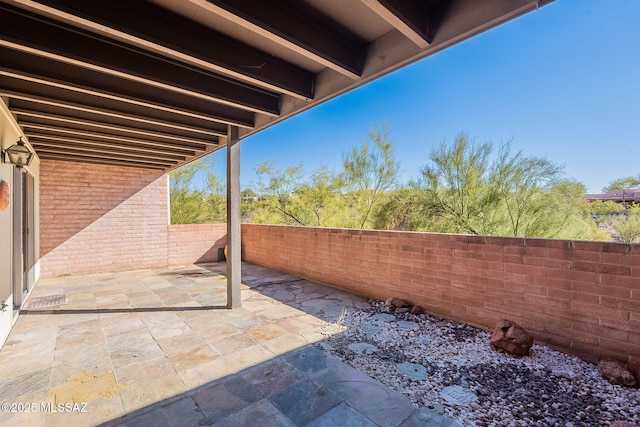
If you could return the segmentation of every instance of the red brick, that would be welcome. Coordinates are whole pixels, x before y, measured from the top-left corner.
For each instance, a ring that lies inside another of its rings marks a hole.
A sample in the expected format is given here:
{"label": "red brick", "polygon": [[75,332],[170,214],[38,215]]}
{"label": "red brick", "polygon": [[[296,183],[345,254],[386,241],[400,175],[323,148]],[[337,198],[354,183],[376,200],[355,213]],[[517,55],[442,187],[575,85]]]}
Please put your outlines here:
{"label": "red brick", "polygon": [[43,277],[59,275],[73,271],[77,273],[87,273],[141,267],[167,265],[167,182],[166,175],[149,170],[53,161],[42,161],[40,171],[40,192],[42,196],[40,205],[41,271]]}
{"label": "red brick", "polygon": [[503,250],[504,254],[513,254],[525,256],[544,257],[546,254],[546,249],[539,247],[520,247],[516,246],[512,247],[510,246],[505,246]]}
{"label": "red brick", "polygon": [[522,274],[528,276],[547,276],[547,268],[530,265],[510,264],[504,264],[504,271],[509,273],[517,273]]}
{"label": "red brick", "polygon": [[617,274],[623,276],[627,276],[631,274],[631,267],[627,265],[613,264],[605,264],[598,262],[589,262],[577,261],[573,260],[571,264],[571,269],[573,270],[594,272],[594,273]]}
{"label": "red brick", "polygon": [[532,265],[544,267],[554,268],[569,269],[571,265],[569,260],[560,259],[556,259],[548,257],[532,257],[524,256],[524,265]]}
{"label": "red brick", "polygon": [[[483,319],[508,317],[541,331],[548,325],[551,331],[536,337],[572,349],[577,353],[586,351],[580,342],[592,342],[608,329],[615,329],[619,339],[629,333],[629,341],[639,339],[629,331],[640,322],[640,313],[620,310],[631,306],[625,300],[637,302],[635,289],[640,290],[638,279],[630,275],[619,275],[619,266],[636,268],[620,247],[601,244],[577,244],[574,251],[574,242],[470,236],[450,236],[438,234],[339,231],[315,229],[310,237],[304,229],[295,229],[298,238],[294,241],[284,236],[280,240],[287,240],[286,249],[295,243],[306,249],[306,270],[318,277],[328,276],[326,269],[331,269],[330,279],[340,288],[367,289],[374,293],[379,289],[392,289],[410,298],[424,300],[423,304],[434,314],[480,325]],[[389,279],[388,274],[402,269],[402,264],[394,264],[394,256],[403,256],[397,251],[382,252],[379,245],[382,240],[389,247],[415,248],[410,253],[412,278],[405,280]],[[342,241],[344,248],[325,261],[312,253],[317,244],[306,245],[306,241],[330,242],[330,236],[345,234],[354,238]],[[570,270],[567,265],[574,258],[577,263],[600,259],[599,248],[607,268],[591,271]],[[571,343],[572,336],[557,336],[562,330],[557,327],[571,322],[579,324],[580,340]],[[291,268],[291,260],[299,260],[300,254],[292,258],[289,248],[278,265]],[[274,264],[271,251],[263,251],[261,261]],[[269,241],[273,236],[263,235],[260,242],[254,239],[251,245]],[[534,271],[539,273],[546,270],[548,277],[528,274]],[[503,271],[498,267],[505,263],[512,264]],[[242,225],[251,228],[269,228],[265,226]],[[592,351],[611,352],[591,346]]]}

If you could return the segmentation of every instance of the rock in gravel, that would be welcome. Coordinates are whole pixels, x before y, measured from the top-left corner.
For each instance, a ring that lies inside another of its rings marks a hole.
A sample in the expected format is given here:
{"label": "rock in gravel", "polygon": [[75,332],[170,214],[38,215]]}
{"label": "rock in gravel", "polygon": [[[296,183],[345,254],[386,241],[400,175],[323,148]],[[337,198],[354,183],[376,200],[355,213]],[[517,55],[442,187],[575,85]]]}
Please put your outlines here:
{"label": "rock in gravel", "polygon": [[359,355],[369,355],[373,354],[378,351],[377,347],[368,343],[358,342],[360,343],[353,343],[348,345],[348,348],[354,352]]}
{"label": "rock in gravel", "polygon": [[[381,301],[372,301],[370,309],[356,309],[345,314],[343,323],[345,330],[328,338],[315,345],[406,396],[417,407],[441,415],[443,420],[453,420],[451,424],[440,424],[414,415],[402,425],[408,427],[452,427],[585,427],[608,427],[616,421],[629,423],[634,427],[640,427],[640,389],[612,385],[601,376],[596,365],[540,345],[532,345],[529,357],[515,357],[503,351],[495,351],[490,344],[491,333],[427,314],[416,316],[408,313],[398,314],[397,310]],[[420,327],[416,330],[403,328],[401,321],[414,322]],[[455,400],[466,395],[468,404],[456,404],[444,397]],[[365,351],[369,346],[358,346],[364,342],[379,349],[374,352]],[[634,356],[627,367],[632,372],[633,363],[640,362],[640,358]],[[631,427],[623,423],[613,427]],[[353,349],[362,350],[362,354],[356,354]]]}
{"label": "rock in gravel", "polygon": [[423,314],[425,313],[425,309],[422,307],[418,305],[414,305],[416,306],[413,306],[410,312],[411,314],[416,315]]}
{"label": "rock in gravel", "polygon": [[420,327],[416,322],[406,321],[398,321],[397,323],[399,327],[403,329],[416,330],[420,329]]}
{"label": "rock in gravel", "polygon": [[373,319],[378,321],[385,322],[390,322],[397,319],[396,318],[395,316],[387,313],[378,313],[373,316]]}
{"label": "rock in gravel", "polygon": [[398,373],[411,380],[416,381],[423,380],[427,378],[426,368],[424,366],[414,363],[405,362],[397,364],[396,369]]}
{"label": "rock in gravel", "polygon": [[496,327],[493,332],[490,342],[493,347],[504,350],[508,353],[521,356],[528,355],[533,343],[534,338],[535,337],[514,321],[503,319],[498,321]]}
{"label": "rock in gravel", "polygon": [[391,306],[395,307],[396,308],[411,308],[412,304],[407,301],[403,299],[397,298],[392,298],[390,301]]}
{"label": "rock in gravel", "polygon": [[614,385],[621,385],[627,387],[631,387],[635,385],[636,381],[632,373],[625,368],[622,364],[612,360],[601,360],[598,365],[598,369],[602,377]]}
{"label": "rock in gravel", "polygon": [[636,424],[634,424],[624,421],[616,421],[609,426],[612,427],[640,427]]}
{"label": "rock in gravel", "polygon": [[440,393],[440,394],[444,400],[452,404],[466,406],[472,403],[477,402],[478,398],[473,392],[469,391],[458,385],[454,385],[443,388]]}
{"label": "rock in gravel", "polygon": [[636,384],[640,386],[640,360],[634,360],[627,365],[627,369],[633,374],[636,380]]}

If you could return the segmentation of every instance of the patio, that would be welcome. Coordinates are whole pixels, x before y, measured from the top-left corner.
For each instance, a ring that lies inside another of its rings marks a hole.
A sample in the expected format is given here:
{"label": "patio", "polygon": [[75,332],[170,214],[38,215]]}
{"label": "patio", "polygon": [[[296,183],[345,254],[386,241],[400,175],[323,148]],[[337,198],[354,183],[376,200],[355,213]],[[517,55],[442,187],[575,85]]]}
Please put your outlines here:
{"label": "patio", "polygon": [[[139,426],[154,425],[248,425],[249,420],[260,420],[261,425],[288,426],[302,425],[405,426],[450,426],[456,424],[435,414],[414,408],[405,397],[311,345],[340,330],[336,321],[344,309],[368,306],[367,301],[348,293],[249,263],[243,265],[242,308],[225,310],[226,294],[225,264],[207,264],[44,279],[39,282],[0,354],[0,394],[2,402],[14,403],[13,412],[0,412],[0,423],[24,426],[95,425]],[[46,296],[68,299],[68,304],[46,307]],[[52,412],[59,404],[68,404],[69,412]]]}

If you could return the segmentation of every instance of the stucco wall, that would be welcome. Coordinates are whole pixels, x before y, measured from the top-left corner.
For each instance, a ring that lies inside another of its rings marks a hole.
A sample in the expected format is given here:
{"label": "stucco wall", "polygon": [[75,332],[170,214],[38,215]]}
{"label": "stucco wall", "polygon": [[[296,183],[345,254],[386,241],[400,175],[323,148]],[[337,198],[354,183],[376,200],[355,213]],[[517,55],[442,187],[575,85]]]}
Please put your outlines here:
{"label": "stucco wall", "polygon": [[431,313],[489,329],[501,318],[510,318],[534,333],[537,341],[590,360],[602,357],[640,361],[640,245],[596,242],[510,238],[420,233],[311,228],[243,224],[242,229],[242,247],[245,260],[319,281],[366,296],[383,300],[392,297],[401,297],[423,306]]}
{"label": "stucco wall", "polygon": [[[14,322],[17,318],[16,314],[23,303],[22,278],[21,254],[22,250],[21,210],[22,204],[21,179],[27,180],[27,176],[32,177],[34,187],[29,201],[32,218],[38,218],[38,198],[40,161],[36,156],[28,167],[18,170],[11,164],[0,162],[0,180],[4,182],[3,187],[8,190],[8,206],[1,202],[0,215],[0,303],[5,304],[4,309],[0,311],[0,346],[4,343]],[[22,131],[4,101],[0,98],[0,149],[4,150],[16,143],[21,135]],[[31,245],[28,263],[28,284],[30,290],[38,278],[38,265],[39,226],[37,222],[29,227],[29,238]],[[23,139],[28,144],[29,140]]]}

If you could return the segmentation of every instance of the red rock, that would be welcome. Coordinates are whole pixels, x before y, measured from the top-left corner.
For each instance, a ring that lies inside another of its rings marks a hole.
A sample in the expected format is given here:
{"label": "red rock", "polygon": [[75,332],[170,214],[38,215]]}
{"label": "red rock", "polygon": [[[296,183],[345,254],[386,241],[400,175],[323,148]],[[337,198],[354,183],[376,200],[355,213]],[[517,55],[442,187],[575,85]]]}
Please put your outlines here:
{"label": "red rock", "polygon": [[503,318],[502,320],[498,321],[491,338],[490,342],[493,347],[504,350],[505,352],[516,355],[528,355],[530,349],[533,344],[534,338],[532,334],[531,334],[515,322]]}
{"label": "red rock", "polygon": [[392,298],[390,302],[391,305],[397,308],[405,308],[405,307],[409,308],[413,305],[407,301],[403,299],[397,298]]}
{"label": "red rock", "polygon": [[636,381],[632,373],[625,368],[622,364],[612,360],[601,360],[598,365],[598,369],[602,377],[614,385],[619,385],[627,387],[631,387],[635,385]]}
{"label": "red rock", "polygon": [[416,306],[413,306],[410,312],[410,313],[415,315],[424,314],[425,312],[424,308],[418,305],[414,305]]}
{"label": "red rock", "polygon": [[629,362],[627,366],[627,370],[633,374],[635,378],[636,382],[636,384],[640,384],[640,360],[634,360],[630,362]]}

